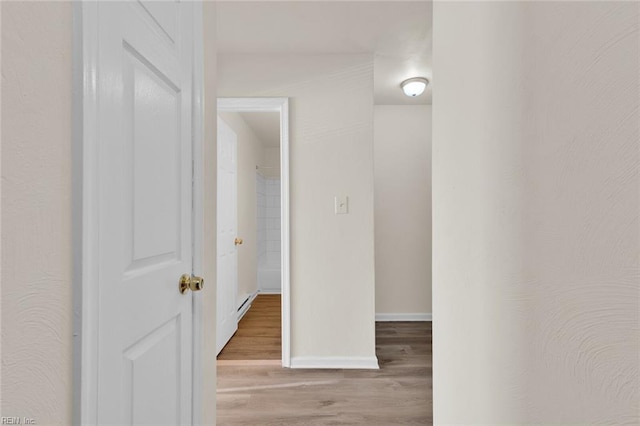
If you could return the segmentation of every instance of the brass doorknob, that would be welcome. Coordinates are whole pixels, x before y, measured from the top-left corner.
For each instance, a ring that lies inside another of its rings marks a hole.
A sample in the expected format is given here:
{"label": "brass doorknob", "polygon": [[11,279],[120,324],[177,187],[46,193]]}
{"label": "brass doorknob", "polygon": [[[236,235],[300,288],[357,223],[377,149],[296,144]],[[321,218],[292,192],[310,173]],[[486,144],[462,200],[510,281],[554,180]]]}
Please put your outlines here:
{"label": "brass doorknob", "polygon": [[185,294],[188,290],[195,291],[199,291],[203,289],[204,285],[204,278],[188,274],[184,274],[180,277],[179,284],[179,289],[181,294]]}
{"label": "brass doorknob", "polygon": [[239,238],[235,238],[234,244],[236,245],[240,245],[243,244],[243,239]]}

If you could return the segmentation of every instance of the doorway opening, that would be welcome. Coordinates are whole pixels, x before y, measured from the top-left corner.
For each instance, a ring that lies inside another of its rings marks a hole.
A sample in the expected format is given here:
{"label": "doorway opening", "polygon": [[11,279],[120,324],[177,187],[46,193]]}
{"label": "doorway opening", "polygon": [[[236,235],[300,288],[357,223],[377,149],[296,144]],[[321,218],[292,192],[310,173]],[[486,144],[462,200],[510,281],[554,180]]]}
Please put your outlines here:
{"label": "doorway opening", "polygon": [[290,367],[289,335],[289,186],[288,100],[284,98],[218,98],[218,207],[217,348],[219,365],[260,361]]}

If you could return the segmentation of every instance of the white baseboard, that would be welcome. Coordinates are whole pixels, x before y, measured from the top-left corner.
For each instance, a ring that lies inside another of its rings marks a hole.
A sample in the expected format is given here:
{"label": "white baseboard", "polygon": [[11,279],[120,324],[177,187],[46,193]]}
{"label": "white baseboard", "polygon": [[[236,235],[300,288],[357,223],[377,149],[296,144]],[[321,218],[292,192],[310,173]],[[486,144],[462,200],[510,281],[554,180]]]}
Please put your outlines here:
{"label": "white baseboard", "polygon": [[377,357],[372,357],[291,357],[291,368],[306,369],[379,369]]}
{"label": "white baseboard", "polygon": [[432,321],[432,313],[381,313],[375,315],[375,320],[383,322],[404,321]]}
{"label": "white baseboard", "polygon": [[260,294],[265,294],[269,295],[274,294],[281,294],[281,290],[279,289],[261,289],[259,290],[258,290]]}
{"label": "white baseboard", "polygon": [[256,291],[249,295],[248,299],[240,309],[239,307],[238,313],[238,317],[237,321],[239,322],[250,308],[252,303],[257,296],[259,291],[257,289]]}

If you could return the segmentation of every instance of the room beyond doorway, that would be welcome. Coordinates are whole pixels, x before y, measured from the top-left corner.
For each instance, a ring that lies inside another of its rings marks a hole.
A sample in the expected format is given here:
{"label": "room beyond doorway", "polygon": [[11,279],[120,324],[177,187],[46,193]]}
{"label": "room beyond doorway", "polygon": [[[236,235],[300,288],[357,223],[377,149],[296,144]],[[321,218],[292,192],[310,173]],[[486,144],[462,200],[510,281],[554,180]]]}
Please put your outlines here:
{"label": "room beyond doorway", "polygon": [[[234,238],[225,234],[224,241],[235,241],[235,249],[230,251],[234,259],[226,262],[220,255],[226,253],[219,249],[218,267],[218,324],[224,323],[220,320],[220,311],[235,321],[235,328],[228,333],[218,327],[219,335],[224,334],[224,342],[218,342],[218,359],[226,361],[233,359],[239,361],[252,359],[275,360],[284,367],[290,367],[289,332],[289,177],[288,98],[218,98],[218,171],[218,234],[227,228],[226,223],[235,221]],[[221,178],[220,170],[226,157],[230,158],[235,174],[236,196],[221,199],[220,194],[233,186]],[[233,149],[224,151],[223,147],[225,127],[232,135]],[[225,264],[234,274],[221,273]],[[232,205],[231,209],[222,208]]]}

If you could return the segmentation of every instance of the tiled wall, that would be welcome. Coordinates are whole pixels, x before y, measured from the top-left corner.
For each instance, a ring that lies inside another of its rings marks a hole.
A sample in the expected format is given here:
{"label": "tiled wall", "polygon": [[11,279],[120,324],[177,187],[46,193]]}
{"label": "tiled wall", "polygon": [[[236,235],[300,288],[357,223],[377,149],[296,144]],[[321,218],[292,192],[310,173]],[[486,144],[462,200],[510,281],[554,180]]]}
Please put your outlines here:
{"label": "tiled wall", "polygon": [[257,206],[257,256],[258,266],[262,265],[266,260],[266,184],[266,180],[260,173],[256,173]]}
{"label": "tiled wall", "polygon": [[281,248],[280,237],[280,178],[269,178],[257,173],[257,183],[258,241],[258,267],[264,269],[280,269]]}

